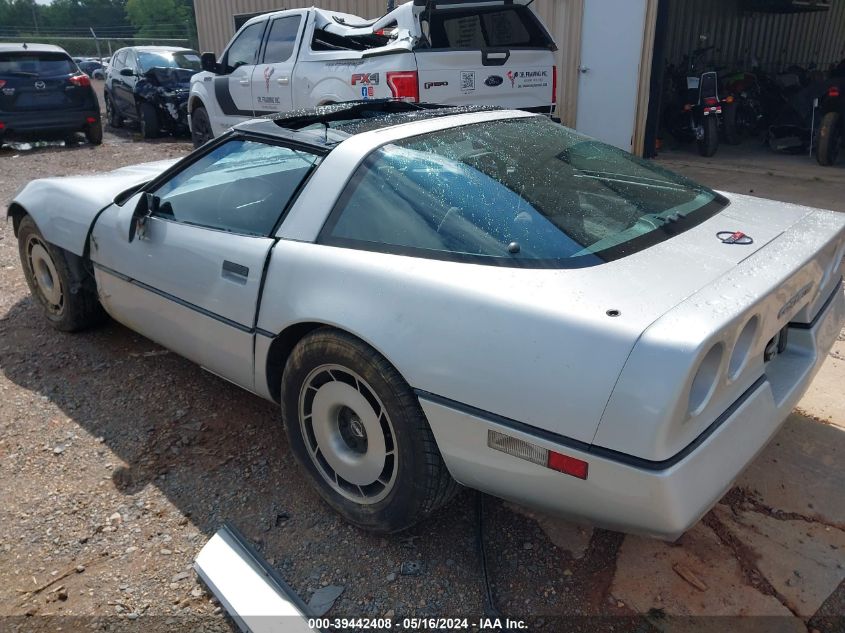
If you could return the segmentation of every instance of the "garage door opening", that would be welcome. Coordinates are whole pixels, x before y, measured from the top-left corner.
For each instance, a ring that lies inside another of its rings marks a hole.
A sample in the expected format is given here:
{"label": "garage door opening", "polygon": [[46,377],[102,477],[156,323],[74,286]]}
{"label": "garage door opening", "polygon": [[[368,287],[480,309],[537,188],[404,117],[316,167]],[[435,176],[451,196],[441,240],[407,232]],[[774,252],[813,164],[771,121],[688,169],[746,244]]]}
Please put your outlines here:
{"label": "garage door opening", "polygon": [[797,161],[828,166],[845,164],[845,0],[658,0],[643,153],[648,157],[671,155],[724,159]]}

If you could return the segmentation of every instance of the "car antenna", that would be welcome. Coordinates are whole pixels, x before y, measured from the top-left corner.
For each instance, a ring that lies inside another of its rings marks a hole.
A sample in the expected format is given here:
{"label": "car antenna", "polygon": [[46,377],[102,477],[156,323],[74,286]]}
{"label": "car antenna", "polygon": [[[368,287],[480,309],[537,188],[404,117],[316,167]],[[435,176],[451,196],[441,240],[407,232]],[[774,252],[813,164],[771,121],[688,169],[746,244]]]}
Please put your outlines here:
{"label": "car antenna", "polygon": [[23,49],[26,50],[28,49],[28,47],[26,43],[24,42],[22,46]]}

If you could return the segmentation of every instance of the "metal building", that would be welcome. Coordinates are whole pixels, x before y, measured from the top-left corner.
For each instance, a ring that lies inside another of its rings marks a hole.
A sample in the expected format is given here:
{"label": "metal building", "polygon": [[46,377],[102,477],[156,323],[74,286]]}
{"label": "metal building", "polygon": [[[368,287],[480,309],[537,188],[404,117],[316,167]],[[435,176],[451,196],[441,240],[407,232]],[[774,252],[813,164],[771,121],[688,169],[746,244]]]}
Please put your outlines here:
{"label": "metal building", "polygon": [[[845,58],[845,0],[536,0],[529,5],[539,15],[557,42],[558,94],[558,114],[566,125],[638,154],[650,155],[657,135],[663,68],[697,46],[703,34],[716,48],[713,63],[735,70],[756,64],[773,72],[795,65],[825,68]],[[314,6],[374,18],[384,14],[387,0],[194,0],[200,48],[220,53],[239,25],[256,13],[287,8]]]}

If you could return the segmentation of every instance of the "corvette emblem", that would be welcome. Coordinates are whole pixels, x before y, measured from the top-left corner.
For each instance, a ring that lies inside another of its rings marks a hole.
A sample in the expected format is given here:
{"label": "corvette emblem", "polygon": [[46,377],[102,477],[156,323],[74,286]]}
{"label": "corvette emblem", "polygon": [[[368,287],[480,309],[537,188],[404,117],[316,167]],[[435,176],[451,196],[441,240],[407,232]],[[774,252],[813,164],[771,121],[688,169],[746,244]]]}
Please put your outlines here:
{"label": "corvette emblem", "polygon": [[724,231],[716,234],[717,237],[725,244],[729,244],[748,245],[753,244],[753,239],[741,231],[737,231],[733,232],[729,231]]}

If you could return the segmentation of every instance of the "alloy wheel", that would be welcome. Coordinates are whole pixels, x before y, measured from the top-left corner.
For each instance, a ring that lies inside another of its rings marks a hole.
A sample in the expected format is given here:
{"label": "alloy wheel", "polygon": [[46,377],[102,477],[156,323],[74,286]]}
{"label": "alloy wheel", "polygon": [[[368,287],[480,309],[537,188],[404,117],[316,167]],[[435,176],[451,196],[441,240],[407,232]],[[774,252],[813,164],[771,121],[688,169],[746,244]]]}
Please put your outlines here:
{"label": "alloy wheel", "polygon": [[313,370],[304,381],[299,398],[299,420],[308,455],[325,481],[338,493],[355,503],[367,505],[379,502],[389,494],[395,484],[398,468],[395,433],[387,411],[370,385],[356,373],[339,365],[323,365]]}

